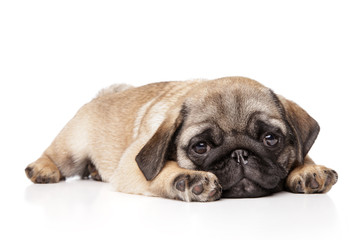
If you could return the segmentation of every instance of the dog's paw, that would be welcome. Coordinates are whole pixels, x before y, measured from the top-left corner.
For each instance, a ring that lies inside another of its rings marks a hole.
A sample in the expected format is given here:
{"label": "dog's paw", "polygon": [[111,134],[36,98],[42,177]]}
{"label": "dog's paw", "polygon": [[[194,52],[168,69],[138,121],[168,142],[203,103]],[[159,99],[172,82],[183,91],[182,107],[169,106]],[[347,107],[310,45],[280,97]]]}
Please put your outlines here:
{"label": "dog's paw", "polygon": [[181,174],[176,177],[173,183],[173,187],[176,193],[176,198],[187,202],[194,201],[202,201],[200,202],[214,201],[219,199],[221,195],[222,191],[222,187],[219,185],[217,177],[213,174],[208,172],[196,172],[188,174]]}
{"label": "dog's paw", "polygon": [[333,185],[337,182],[338,178],[337,172],[324,166],[316,165],[304,165],[293,170],[289,175],[287,179],[287,187],[291,192],[298,193],[324,193],[329,191]]}
{"label": "dog's paw", "polygon": [[96,181],[102,181],[102,178],[94,164],[90,162],[88,162],[82,175],[82,179],[90,179],[90,178]]}
{"label": "dog's paw", "polygon": [[24,170],[27,176],[32,182],[37,183],[56,183],[62,180],[61,175],[59,171],[55,165],[51,164],[45,164],[34,162],[27,166],[28,167]]}

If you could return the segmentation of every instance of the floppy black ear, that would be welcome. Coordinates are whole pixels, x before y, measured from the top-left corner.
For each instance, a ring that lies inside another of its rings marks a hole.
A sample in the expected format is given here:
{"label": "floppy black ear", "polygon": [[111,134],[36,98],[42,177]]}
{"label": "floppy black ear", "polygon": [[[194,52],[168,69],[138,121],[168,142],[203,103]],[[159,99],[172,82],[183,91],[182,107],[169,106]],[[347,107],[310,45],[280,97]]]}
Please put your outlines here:
{"label": "floppy black ear", "polygon": [[295,103],[282,97],[283,96],[278,96],[284,108],[286,117],[293,130],[298,143],[299,157],[302,159],[297,159],[301,162],[303,162],[304,158],[308,153],[315,141],[319,133],[320,128],[317,122],[303,109]]}
{"label": "floppy black ear", "polygon": [[183,120],[183,112],[179,112],[178,114],[173,114],[165,119],[156,132],[152,137],[141,150],[136,157],[136,161],[140,169],[148,181],[154,179],[158,174],[163,167],[165,163],[167,155],[170,145],[174,141],[176,130],[180,128]]}

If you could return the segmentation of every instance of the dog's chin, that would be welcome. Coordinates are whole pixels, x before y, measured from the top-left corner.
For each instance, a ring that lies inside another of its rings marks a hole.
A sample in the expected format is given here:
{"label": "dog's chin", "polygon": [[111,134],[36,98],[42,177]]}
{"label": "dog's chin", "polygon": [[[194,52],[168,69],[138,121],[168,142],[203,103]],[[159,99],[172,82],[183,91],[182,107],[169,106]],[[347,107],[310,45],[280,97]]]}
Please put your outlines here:
{"label": "dog's chin", "polygon": [[252,198],[266,196],[272,193],[272,191],[261,187],[259,185],[252,181],[246,178],[243,178],[229,189],[223,191],[223,192],[222,196],[226,198]]}

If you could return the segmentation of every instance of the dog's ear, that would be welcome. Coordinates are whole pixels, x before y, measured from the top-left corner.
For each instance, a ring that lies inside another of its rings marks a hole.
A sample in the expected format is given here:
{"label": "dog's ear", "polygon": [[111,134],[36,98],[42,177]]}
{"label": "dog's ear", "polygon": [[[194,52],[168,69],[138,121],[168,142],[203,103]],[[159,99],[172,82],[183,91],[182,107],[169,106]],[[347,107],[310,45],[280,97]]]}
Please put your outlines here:
{"label": "dog's ear", "polygon": [[150,140],[144,146],[136,157],[136,161],[140,169],[148,181],[154,179],[162,169],[167,159],[169,149],[171,144],[174,144],[175,136],[182,124],[184,116],[184,111],[173,111],[162,123]]}
{"label": "dog's ear", "polygon": [[299,162],[303,162],[305,157],[308,153],[315,141],[319,133],[320,128],[317,122],[303,109],[295,103],[289,100],[288,100],[281,96],[277,95],[284,109],[287,120],[293,130],[293,133],[297,143],[299,158]]}

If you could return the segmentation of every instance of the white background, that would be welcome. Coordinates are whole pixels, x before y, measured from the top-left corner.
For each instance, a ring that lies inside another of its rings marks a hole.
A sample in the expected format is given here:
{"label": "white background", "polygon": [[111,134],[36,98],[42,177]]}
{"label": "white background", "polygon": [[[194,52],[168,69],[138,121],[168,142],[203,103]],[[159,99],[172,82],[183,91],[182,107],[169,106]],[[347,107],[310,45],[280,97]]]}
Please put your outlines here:
{"label": "white background", "polygon": [[[49,1],[33,1],[1,0],[0,5],[0,144],[1,158],[0,239],[7,239],[187,239],[343,239],[358,238],[358,168],[358,129],[359,31],[359,9],[355,1],[304,1],[153,1],[79,1],[75,0]],[[74,180],[50,185],[33,185],[25,178],[24,169],[28,163],[34,161],[81,106],[95,96],[98,90],[111,84],[124,82],[136,86],[156,81],[183,80],[198,78],[214,78],[234,75],[246,76],[257,80],[297,103],[309,112],[321,125],[321,133],[310,154],[316,162],[335,169],[339,174],[339,181],[328,194],[307,196],[285,193],[258,199],[225,199],[212,203],[190,203],[116,193],[105,183]]]}

